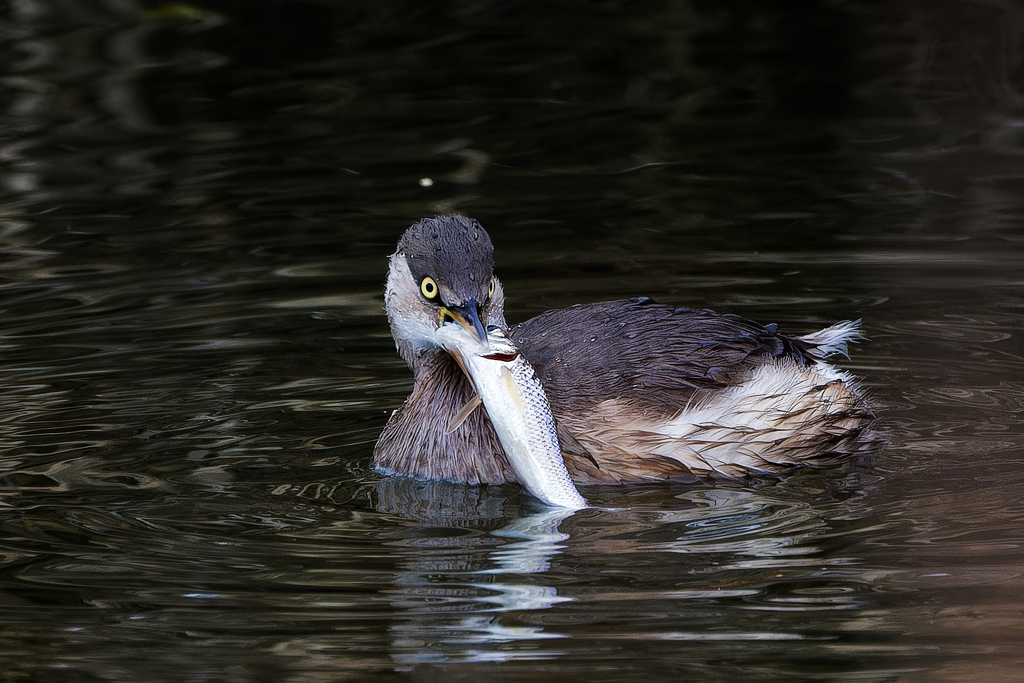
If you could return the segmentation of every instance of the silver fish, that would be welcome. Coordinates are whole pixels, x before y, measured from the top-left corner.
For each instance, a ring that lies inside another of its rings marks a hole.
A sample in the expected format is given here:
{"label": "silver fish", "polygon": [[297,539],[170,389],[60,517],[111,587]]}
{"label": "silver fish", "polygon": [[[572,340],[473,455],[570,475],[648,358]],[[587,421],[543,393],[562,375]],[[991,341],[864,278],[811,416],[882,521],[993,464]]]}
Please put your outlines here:
{"label": "silver fish", "polygon": [[458,362],[473,384],[488,413],[508,460],[525,488],[533,495],[549,506],[580,510],[588,506],[585,499],[579,494],[566,469],[556,433],[554,420],[543,388],[532,367],[500,329],[489,330],[487,343],[482,343],[475,334],[458,324],[448,323],[437,329],[436,339]]}

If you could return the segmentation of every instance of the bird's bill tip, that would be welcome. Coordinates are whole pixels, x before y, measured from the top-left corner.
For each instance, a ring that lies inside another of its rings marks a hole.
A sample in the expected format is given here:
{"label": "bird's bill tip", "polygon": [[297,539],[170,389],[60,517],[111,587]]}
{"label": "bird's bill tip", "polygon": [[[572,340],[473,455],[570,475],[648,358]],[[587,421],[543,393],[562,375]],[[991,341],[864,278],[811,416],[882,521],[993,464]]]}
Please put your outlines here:
{"label": "bird's bill tip", "polygon": [[439,310],[438,327],[442,328],[447,321],[454,321],[476,337],[482,343],[486,343],[488,336],[487,331],[482,322],[477,302],[471,299],[461,306],[442,306]]}

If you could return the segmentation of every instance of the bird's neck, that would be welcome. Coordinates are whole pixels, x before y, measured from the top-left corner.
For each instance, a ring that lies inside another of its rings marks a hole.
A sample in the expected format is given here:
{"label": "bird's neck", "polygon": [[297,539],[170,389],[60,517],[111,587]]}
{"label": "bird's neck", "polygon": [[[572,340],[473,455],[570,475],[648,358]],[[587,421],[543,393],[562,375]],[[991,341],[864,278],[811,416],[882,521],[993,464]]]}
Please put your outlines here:
{"label": "bird's neck", "polygon": [[475,395],[472,386],[451,357],[441,350],[429,350],[417,356],[413,364],[414,384],[412,393],[402,406],[392,414],[375,448],[374,463],[377,468],[387,472],[423,478],[475,484],[498,484],[517,480],[505,457],[504,452],[483,407],[477,407],[460,426],[449,432],[450,427],[458,414]]}

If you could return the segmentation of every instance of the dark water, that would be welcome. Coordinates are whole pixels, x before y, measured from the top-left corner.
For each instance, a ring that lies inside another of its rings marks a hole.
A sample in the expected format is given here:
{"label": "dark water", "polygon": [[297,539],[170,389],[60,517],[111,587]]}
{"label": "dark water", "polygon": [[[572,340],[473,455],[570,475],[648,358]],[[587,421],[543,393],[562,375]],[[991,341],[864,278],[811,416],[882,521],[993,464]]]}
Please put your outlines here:
{"label": "dark water", "polygon": [[[0,151],[0,649],[3,681],[548,681],[805,680],[906,681],[1019,680],[1024,664],[1024,267],[1024,7],[1010,2],[523,3],[203,2],[201,6],[17,0],[2,9]],[[478,217],[493,234],[511,322],[566,303],[636,295],[739,313],[801,334],[841,319],[863,318],[868,338],[847,364],[875,399],[890,445],[869,462],[748,482],[584,490],[597,508],[566,516],[547,513],[513,487],[485,489],[381,478],[368,467],[376,434],[411,385],[380,311],[385,260],[403,229],[419,217],[452,210]]]}

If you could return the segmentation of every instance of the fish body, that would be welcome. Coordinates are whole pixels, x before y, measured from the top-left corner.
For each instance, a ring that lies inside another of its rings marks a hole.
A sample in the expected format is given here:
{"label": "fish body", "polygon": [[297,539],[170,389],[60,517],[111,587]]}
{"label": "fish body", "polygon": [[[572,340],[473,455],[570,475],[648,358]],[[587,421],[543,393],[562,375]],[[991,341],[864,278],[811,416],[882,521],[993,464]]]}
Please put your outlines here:
{"label": "fish body", "polygon": [[584,509],[588,504],[577,490],[565,466],[557,436],[555,424],[543,387],[529,362],[513,347],[501,330],[488,330],[488,344],[481,343],[474,334],[458,324],[441,325],[436,334],[438,341],[457,361],[472,382],[503,447],[506,457],[523,485],[530,493],[549,506],[573,509]]}

